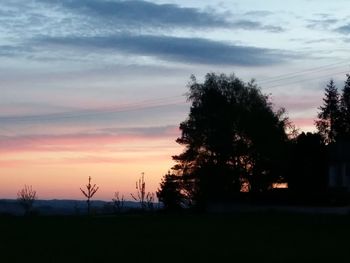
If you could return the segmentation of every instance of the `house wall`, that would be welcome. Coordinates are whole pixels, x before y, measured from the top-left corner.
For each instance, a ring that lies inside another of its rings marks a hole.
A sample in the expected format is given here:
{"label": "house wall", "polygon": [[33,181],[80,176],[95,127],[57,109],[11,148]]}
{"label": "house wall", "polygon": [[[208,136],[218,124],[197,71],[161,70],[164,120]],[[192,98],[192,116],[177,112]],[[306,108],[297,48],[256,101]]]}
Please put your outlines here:
{"label": "house wall", "polygon": [[342,188],[345,190],[350,192],[350,163],[348,162],[338,162],[337,164],[333,164],[329,166],[329,187],[332,188]]}
{"label": "house wall", "polygon": [[343,163],[342,171],[343,183],[344,187],[348,190],[346,191],[350,191],[350,163]]}

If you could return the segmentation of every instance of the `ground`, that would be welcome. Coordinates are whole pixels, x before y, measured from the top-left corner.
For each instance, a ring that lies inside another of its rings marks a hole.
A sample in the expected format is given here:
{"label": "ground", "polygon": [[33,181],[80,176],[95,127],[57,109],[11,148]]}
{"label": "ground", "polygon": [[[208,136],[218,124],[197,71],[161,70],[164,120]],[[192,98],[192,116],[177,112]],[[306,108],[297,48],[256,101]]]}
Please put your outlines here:
{"label": "ground", "polygon": [[272,213],[247,213],[227,215],[162,215],[158,214],[85,217],[0,217],[0,234],[1,262],[117,262],[255,262],[349,262],[350,216],[320,215],[307,215]]}

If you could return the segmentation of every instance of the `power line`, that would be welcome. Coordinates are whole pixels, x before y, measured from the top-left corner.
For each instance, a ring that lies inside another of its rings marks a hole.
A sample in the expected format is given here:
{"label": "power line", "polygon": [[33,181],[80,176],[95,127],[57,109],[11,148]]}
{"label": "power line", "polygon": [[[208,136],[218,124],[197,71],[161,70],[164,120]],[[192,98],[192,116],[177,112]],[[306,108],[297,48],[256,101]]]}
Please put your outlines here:
{"label": "power line", "polygon": [[271,88],[287,86],[288,85],[300,83],[310,81],[317,79],[318,79],[326,77],[331,77],[336,75],[348,73],[350,71],[343,71],[341,72],[337,72],[327,75],[323,76],[319,76],[311,78],[304,79],[295,81],[282,84],[279,84],[271,86],[267,86],[266,88]]}
{"label": "power line", "polygon": [[[260,81],[259,84],[268,84],[283,81],[287,80],[288,81],[289,79],[293,79],[305,76],[306,74],[309,75],[315,75],[313,74],[325,71],[328,71],[332,69],[339,69],[344,67],[340,67],[338,66],[336,67],[330,67],[307,73],[303,74],[293,75],[288,76],[288,77],[276,79],[275,80],[267,81],[261,83]],[[349,72],[350,71],[350,67],[349,70],[346,72]]]}
{"label": "power line", "polygon": [[186,101],[182,99],[180,100],[179,98],[184,96],[171,96],[173,97],[159,98],[150,100],[146,100],[134,103],[129,103],[121,104],[117,106],[103,108],[89,109],[85,109],[74,111],[67,112],[46,114],[40,115],[15,116],[5,117],[0,117],[0,121],[15,122],[40,121],[48,121],[62,119],[69,119],[81,117],[89,117],[98,115],[103,114],[107,114],[138,111],[141,110],[161,107],[168,106],[186,104]]}
{"label": "power line", "polygon": [[308,73],[312,72],[314,73],[319,72],[330,69],[331,68],[336,68],[340,67],[335,65],[348,64],[349,62],[349,60],[345,60],[340,62],[329,64],[304,70],[293,72],[283,74],[272,77],[267,78],[260,80],[259,81],[260,85],[262,83],[274,82],[279,80],[283,80],[287,78],[302,76]]}

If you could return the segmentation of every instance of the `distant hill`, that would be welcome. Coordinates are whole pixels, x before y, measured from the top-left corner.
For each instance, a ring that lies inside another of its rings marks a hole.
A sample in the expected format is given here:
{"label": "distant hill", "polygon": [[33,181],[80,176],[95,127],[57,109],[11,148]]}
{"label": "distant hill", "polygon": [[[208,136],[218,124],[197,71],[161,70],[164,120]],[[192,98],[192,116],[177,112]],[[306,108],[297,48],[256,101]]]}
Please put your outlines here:
{"label": "distant hill", "polygon": [[[72,215],[87,214],[87,208],[86,201],[78,200],[62,200],[54,199],[52,200],[36,200],[34,203],[34,211],[38,212],[41,215]],[[0,199],[0,214],[23,215],[24,211],[20,204],[19,204],[17,200],[9,199]],[[99,200],[94,200],[91,202],[92,206],[92,211],[98,213],[113,213],[113,206],[112,202],[108,202]],[[124,201],[124,211],[140,208],[140,204],[138,202],[128,201]],[[157,203],[155,206],[157,207]]]}

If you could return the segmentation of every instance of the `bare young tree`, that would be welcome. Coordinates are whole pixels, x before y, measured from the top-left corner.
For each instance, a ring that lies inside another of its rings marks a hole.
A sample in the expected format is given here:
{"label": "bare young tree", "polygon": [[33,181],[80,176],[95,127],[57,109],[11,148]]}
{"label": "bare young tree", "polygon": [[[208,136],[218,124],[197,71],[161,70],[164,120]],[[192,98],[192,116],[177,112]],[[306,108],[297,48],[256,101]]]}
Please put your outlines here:
{"label": "bare young tree", "polygon": [[91,207],[90,201],[91,199],[98,190],[99,188],[96,184],[92,185],[91,182],[91,178],[89,175],[88,184],[86,186],[86,191],[84,191],[81,187],[80,189],[83,195],[87,198],[87,202],[88,214],[90,214],[90,205]]}
{"label": "bare young tree", "polygon": [[124,207],[125,200],[123,194],[120,198],[119,193],[120,192],[115,192],[114,194],[114,198],[112,199],[113,203],[113,207],[115,212],[121,212]]}
{"label": "bare young tree", "polygon": [[135,195],[131,193],[132,198],[136,201],[140,203],[142,210],[145,210],[146,208],[151,209],[153,209],[153,205],[155,198],[155,197],[154,193],[148,192],[146,192],[146,184],[144,180],[144,174],[143,172],[141,178],[137,181],[136,182],[136,191],[137,189],[136,195]]}
{"label": "bare young tree", "polygon": [[37,199],[37,195],[35,190],[33,190],[32,186],[25,185],[24,188],[23,188],[17,192],[17,199],[24,209],[26,214],[28,214],[31,212],[33,205],[34,201]]}

